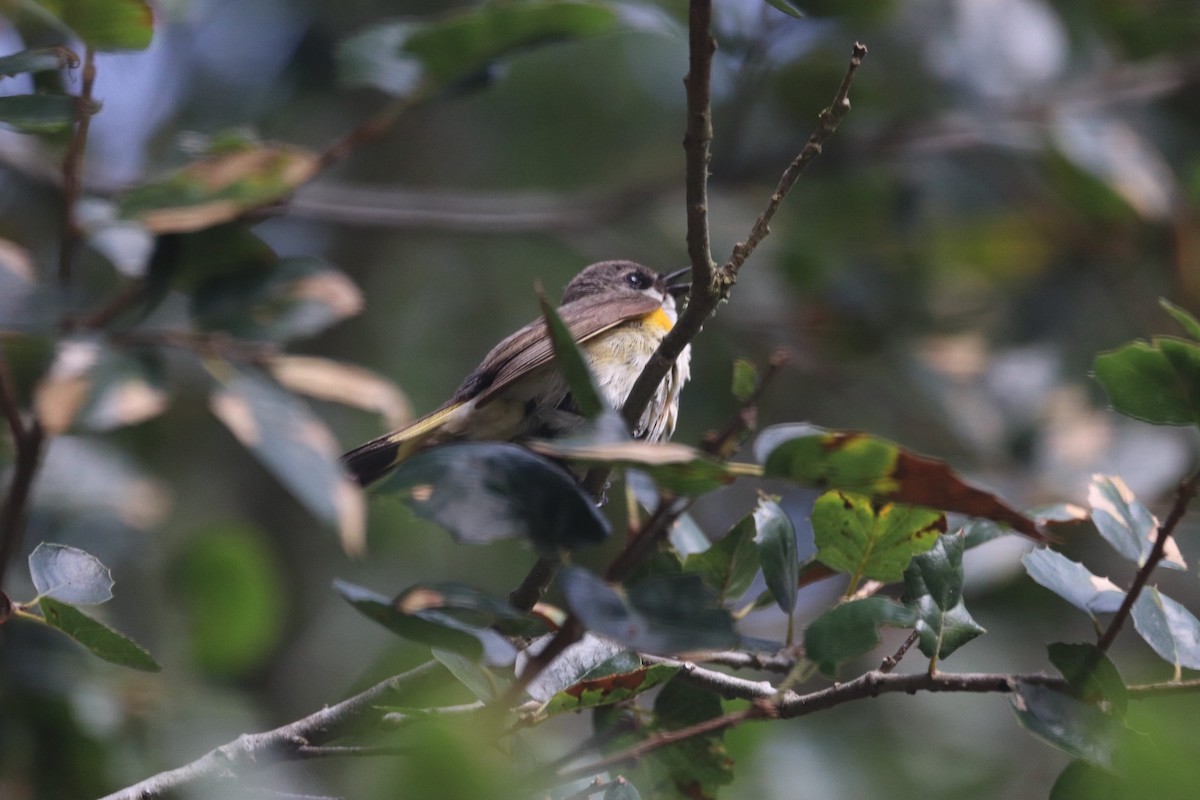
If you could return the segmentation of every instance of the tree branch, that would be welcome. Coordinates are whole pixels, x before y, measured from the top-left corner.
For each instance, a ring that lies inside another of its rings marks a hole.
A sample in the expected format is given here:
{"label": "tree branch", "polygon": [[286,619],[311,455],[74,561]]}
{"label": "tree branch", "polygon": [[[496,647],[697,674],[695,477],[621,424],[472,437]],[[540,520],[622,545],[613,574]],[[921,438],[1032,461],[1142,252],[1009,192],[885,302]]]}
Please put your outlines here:
{"label": "tree branch", "polygon": [[866,45],[855,42],[849,65],[832,104],[820,113],[818,127],[811,135],[800,153],[785,170],[765,209],[754,224],[747,239],[735,245],[729,260],[720,270],[726,275],[730,285],[735,281],[740,268],[770,231],[769,225],[784,199],[811,161],[821,154],[825,142],[836,130],[841,121],[850,110],[849,91],[854,75],[867,54]]}
{"label": "tree branch", "polygon": [[684,80],[686,93],[687,115],[683,145],[685,156],[685,194],[687,229],[687,248],[692,267],[693,287],[711,288],[714,266],[711,254],[708,214],[708,197],[707,188],[711,158],[710,144],[713,134],[711,100],[711,65],[717,44],[711,33],[712,0],[693,0],[689,4],[689,71]]}
{"label": "tree branch", "polygon": [[778,349],[770,357],[767,368],[760,377],[751,395],[743,401],[737,411],[726,425],[719,433],[715,431],[705,435],[701,444],[701,450],[719,459],[725,461],[731,459],[747,434],[753,431],[757,424],[757,407],[765,393],[789,359],[789,352],[785,349]]}
{"label": "tree branch", "polygon": [[[769,224],[784,199],[808,165],[822,151],[824,144],[850,109],[848,93],[853,78],[867,52],[865,45],[856,43],[846,72],[831,106],[821,112],[818,125],[801,152],[785,171],[766,208],[755,223],[747,239],[737,244],[728,262],[715,272],[711,266],[711,257],[699,251],[707,248],[707,219],[699,229],[693,229],[693,216],[700,207],[707,209],[706,185],[708,160],[706,135],[711,137],[711,116],[701,117],[693,114],[693,94],[698,98],[701,90],[698,69],[706,69],[703,89],[707,96],[707,72],[711,67],[711,51],[706,51],[699,33],[693,29],[690,35],[692,64],[688,79],[689,133],[685,138],[688,172],[688,189],[689,252],[692,256],[693,284],[687,307],[673,328],[669,331],[633,386],[622,410],[623,419],[632,427],[639,419],[662,380],[683,350],[695,337],[722,300],[726,299],[742,265],[769,231]],[[689,18],[692,26],[708,21],[709,17],[694,12]],[[698,0],[691,5],[710,6]],[[703,182],[705,193],[699,194]],[[702,121],[709,127],[700,128]],[[702,36],[709,37],[706,28]]]}
{"label": "tree branch", "polygon": [[557,778],[562,781],[579,779],[605,770],[613,766],[637,761],[655,750],[696,737],[720,732],[752,719],[765,719],[772,716],[772,710],[769,704],[756,704],[748,708],[711,718],[680,729],[658,732],[624,750],[581,766],[560,771]]}
{"label": "tree branch", "polygon": [[20,547],[24,534],[25,512],[45,437],[42,427],[36,419],[32,419],[27,427],[23,424],[16,394],[15,384],[4,350],[0,346],[0,406],[6,419],[12,436],[15,459],[14,471],[8,491],[0,508],[0,586],[2,586],[7,566]]}
{"label": "tree branch", "polygon": [[436,670],[440,665],[435,661],[429,661],[404,673],[393,676],[342,702],[270,731],[256,734],[246,734],[211,751],[187,765],[161,773],[107,796],[101,800],[146,800],[165,796],[172,790],[202,778],[233,777],[245,770],[258,769],[280,762],[300,760],[318,755],[347,755],[344,747],[320,754],[320,745],[337,737],[350,723],[371,715],[384,715],[379,708],[385,697],[407,684]]}
{"label": "tree branch", "polygon": [[75,109],[76,123],[63,164],[63,190],[64,198],[62,243],[59,255],[58,274],[59,280],[64,286],[70,284],[72,267],[82,233],[75,214],[75,208],[82,190],[82,173],[83,159],[93,111],[93,90],[96,73],[93,48],[87,47],[84,55],[80,96],[76,98]]}

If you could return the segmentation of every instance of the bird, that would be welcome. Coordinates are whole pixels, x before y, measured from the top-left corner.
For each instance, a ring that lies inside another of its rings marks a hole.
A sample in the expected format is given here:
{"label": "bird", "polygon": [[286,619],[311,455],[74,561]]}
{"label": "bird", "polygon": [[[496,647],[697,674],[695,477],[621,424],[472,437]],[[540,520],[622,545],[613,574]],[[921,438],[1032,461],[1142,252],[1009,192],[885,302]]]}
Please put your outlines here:
{"label": "bird", "polygon": [[[454,441],[513,441],[564,436],[578,429],[585,422],[554,359],[554,351],[544,318],[537,318],[501,341],[463,381],[450,399],[431,412],[398,429],[371,440],[343,454],[341,462],[361,487],[374,483],[407,458],[426,448]],[[602,399],[615,410],[621,409],[640,373],[678,317],[677,301],[690,291],[690,283],[679,282],[690,270],[664,274],[630,260],[607,260],[586,267],[566,285],[557,313],[579,346]],[[673,434],[677,421],[680,392],[690,376],[690,345],[685,347],[658,387],[632,434],[648,443],[666,440]]]}

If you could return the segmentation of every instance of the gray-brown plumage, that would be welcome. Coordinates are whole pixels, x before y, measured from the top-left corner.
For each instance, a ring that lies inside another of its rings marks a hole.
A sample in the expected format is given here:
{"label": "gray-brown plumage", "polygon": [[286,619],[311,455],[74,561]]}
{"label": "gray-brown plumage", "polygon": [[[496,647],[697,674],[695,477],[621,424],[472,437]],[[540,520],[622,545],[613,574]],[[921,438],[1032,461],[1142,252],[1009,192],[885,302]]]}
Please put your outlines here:
{"label": "gray-brown plumage", "polygon": [[[406,426],[357,447],[343,456],[343,461],[361,485],[371,483],[418,449],[454,440],[508,440],[558,436],[573,430],[582,422],[565,381],[553,361],[553,348],[543,319],[539,317],[497,344],[444,405]],[[630,261],[607,261],[588,266],[567,285],[558,314],[579,345],[604,399],[615,409],[621,408],[638,375],[676,319],[675,298],[689,287],[669,284],[670,277]],[[690,351],[685,349],[653,398],[634,434],[652,441],[668,438],[674,430],[680,389],[689,376]]]}

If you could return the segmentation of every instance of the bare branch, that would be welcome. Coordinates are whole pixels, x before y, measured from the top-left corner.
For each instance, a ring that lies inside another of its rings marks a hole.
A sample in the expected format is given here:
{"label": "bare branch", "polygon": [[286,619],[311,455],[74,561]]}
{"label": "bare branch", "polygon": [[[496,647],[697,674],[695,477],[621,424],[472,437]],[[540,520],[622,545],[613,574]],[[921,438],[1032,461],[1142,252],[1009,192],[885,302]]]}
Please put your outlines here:
{"label": "bare branch", "polygon": [[761,376],[751,395],[743,402],[738,410],[722,430],[705,436],[701,446],[704,451],[724,461],[732,458],[745,436],[757,427],[757,407],[766,391],[777,376],[790,357],[787,349],[779,349],[772,354],[769,360],[767,369]]}
{"label": "bare branch", "polygon": [[789,673],[796,666],[797,660],[795,653],[790,649],[786,649],[778,653],[770,654],[736,651],[725,651],[701,654],[693,657],[693,661],[739,669],[752,669],[783,674]]}
{"label": "bare branch", "polygon": [[686,170],[686,187],[687,248],[692,267],[693,286],[705,290],[711,287],[714,266],[710,249],[707,188],[711,158],[710,145],[713,134],[711,99],[711,68],[716,42],[711,33],[712,0],[692,0],[689,5],[689,71],[684,80],[686,92],[687,118],[683,142]]}
{"label": "bare branch", "polygon": [[886,674],[892,672],[919,637],[919,631],[913,630],[893,655],[884,658],[878,671]]}
{"label": "bare branch", "polygon": [[784,199],[811,161],[821,154],[825,142],[836,130],[841,121],[850,110],[849,89],[855,74],[867,53],[866,45],[856,43],[846,72],[832,104],[820,113],[818,127],[811,135],[800,153],[785,170],[765,209],[754,224],[747,239],[735,245],[729,260],[721,269],[731,283],[735,281],[740,268],[770,231],[769,225]]}
{"label": "bare branch", "polygon": [[299,190],[284,209],[288,216],[315,219],[347,226],[505,234],[533,232],[594,230],[631,215],[660,199],[675,188],[674,184],[660,178],[651,177],[645,181],[616,188],[575,192],[531,191],[473,192],[441,190],[425,190],[333,184],[327,181],[311,184]]}
{"label": "bare branch", "polygon": [[20,547],[24,535],[25,513],[44,442],[44,432],[37,420],[33,419],[26,427],[22,421],[16,394],[15,384],[4,350],[0,346],[0,407],[6,419],[12,436],[15,461],[11,482],[0,510],[0,586],[9,562]]}
{"label": "bare branch", "polygon": [[373,116],[358,125],[324,150],[320,155],[313,176],[317,175],[343,159],[356,149],[378,138],[388,130],[404,112],[423,101],[425,97],[424,93],[417,93],[409,96],[393,99]]}
{"label": "bare branch", "polygon": [[16,394],[16,388],[4,349],[0,345],[0,409],[3,413],[7,422],[16,449],[20,449],[21,443],[26,434]]}
{"label": "bare branch", "polygon": [[122,345],[136,347],[164,347],[191,351],[203,356],[212,356],[257,364],[264,364],[280,355],[279,347],[273,343],[240,340],[226,333],[218,331],[158,330],[139,330],[119,331],[109,335],[109,340]]}
{"label": "bare branch", "polygon": [[95,78],[94,50],[89,46],[84,54],[81,89],[75,104],[76,123],[63,164],[63,227],[58,270],[59,281],[64,285],[70,284],[72,267],[82,233],[75,214],[75,208],[82,190],[82,167],[91,118],[94,111],[92,96]]}
{"label": "bare branch", "polygon": [[658,732],[624,750],[581,766],[563,770],[556,776],[561,780],[571,780],[585,777],[617,765],[636,762],[653,751],[685,740],[726,730],[748,720],[771,718],[772,710],[769,704],[756,704],[748,708],[711,718],[680,729]]}
{"label": "bare branch", "polygon": [[[831,106],[821,112],[819,124],[802,151],[785,171],[765,210],[755,223],[747,239],[735,247],[729,261],[715,272],[703,266],[704,256],[693,254],[693,285],[687,308],[646,365],[626,400],[621,414],[631,428],[640,417],[660,383],[683,350],[695,337],[722,300],[726,299],[742,265],[769,231],[769,223],[785,197],[810,162],[821,152],[825,142],[833,133],[850,108],[848,93],[851,82],[867,51],[864,45],[855,43],[849,66]],[[702,160],[699,150],[689,153],[688,163],[689,199],[689,251],[702,238],[707,242],[707,221],[702,231],[693,231],[691,227],[694,208],[690,192],[698,188],[700,179],[691,173]],[[689,126],[698,125],[691,113],[691,96],[694,88],[689,84]],[[696,80],[697,63],[693,61],[689,80]],[[703,56],[703,47],[695,47],[692,58]],[[694,24],[707,18],[693,16],[689,20]],[[707,155],[703,160],[705,181],[707,177]],[[711,68],[711,52],[707,62],[701,62]]]}
{"label": "bare branch", "polygon": [[393,676],[342,702],[270,731],[244,735],[211,751],[187,765],[161,773],[107,796],[101,800],[146,800],[166,796],[174,789],[203,778],[233,777],[241,773],[281,762],[298,760],[319,755],[350,755],[342,748],[320,754],[322,744],[336,738],[348,724],[373,715],[381,718],[383,714],[379,707],[385,698],[405,685],[434,671],[441,666],[435,661],[429,661],[404,673]]}

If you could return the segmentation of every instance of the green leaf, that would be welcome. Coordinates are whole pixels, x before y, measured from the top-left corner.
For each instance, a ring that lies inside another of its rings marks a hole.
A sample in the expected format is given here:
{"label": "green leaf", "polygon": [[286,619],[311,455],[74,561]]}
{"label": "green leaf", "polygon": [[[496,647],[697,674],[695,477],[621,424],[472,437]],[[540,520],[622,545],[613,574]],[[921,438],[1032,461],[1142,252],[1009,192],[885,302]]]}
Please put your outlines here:
{"label": "green leaf", "polygon": [[43,428],[52,435],[60,435],[74,428],[95,431],[106,431],[137,424],[160,414],[167,406],[165,367],[159,354],[152,351],[131,352],[112,348],[95,336],[60,339],[53,364],[35,391],[35,411]]}
{"label": "green leaf", "polygon": [[994,495],[965,482],[944,463],[909,452],[894,443],[862,433],[829,431],[806,424],[772,426],[761,433],[754,445],[755,455],[764,464],[764,477],[788,479],[824,489],[840,489],[892,502],[956,512],[1001,522],[1038,541],[1047,540],[1034,521],[1009,506]]}
{"label": "green leaf", "polygon": [[850,593],[864,578],[893,583],[902,579],[912,557],[931,548],[946,529],[945,516],[939,512],[917,507],[888,504],[876,510],[872,501],[861,495],[840,491],[830,491],[816,499],[811,517],[818,560],[833,568],[851,574]]}
{"label": "green leaf", "polygon": [[841,604],[828,611],[809,624],[804,633],[805,656],[817,664],[824,675],[832,677],[840,663],[873,650],[882,641],[878,630],[881,625],[897,627],[913,627],[920,619],[914,610],[883,597],[870,597]]}
{"label": "green leaf", "polygon": [[1182,605],[1159,592],[1157,588],[1146,586],[1133,605],[1132,614],[1136,630],[1161,658],[1178,668],[1200,669],[1200,621]]}
{"label": "green leaf", "polygon": [[262,666],[275,650],[284,634],[288,610],[288,589],[278,559],[268,545],[262,532],[247,524],[232,523],[213,526],[191,537],[176,558],[171,574],[176,595],[186,615],[186,630],[193,661],[206,673],[226,680],[246,676]]}
{"label": "green leaf", "polygon": [[[1124,557],[1137,563],[1139,567],[1145,564],[1157,538],[1158,520],[1137,500],[1124,482],[1118,477],[1097,475],[1089,486],[1088,501],[1092,509],[1091,518],[1100,534]],[[1162,566],[1181,570],[1186,569],[1186,565],[1173,539],[1165,544]]]}
{"label": "green leaf", "polygon": [[303,403],[260,374],[249,370],[235,371],[223,364],[233,373],[210,398],[210,409],[246,448],[302,503],[318,518],[337,527],[344,548],[351,553],[362,552],[365,536],[365,504],[362,492],[343,472],[338,459],[341,449],[322,421]]}
{"label": "green leaf", "polygon": [[120,217],[139,221],[150,232],[157,234],[200,231],[236,219],[247,211],[279,201],[317,173],[319,158],[314,152],[292,145],[265,143],[245,145],[236,149],[207,156],[158,181],[141,185],[124,194],[118,201]]}
{"label": "green leaf", "polygon": [[[753,514],[755,529],[755,541],[764,577],[768,588],[781,610],[790,617],[794,609],[798,592],[798,559],[795,529],[789,517],[775,501],[762,496]],[[791,629],[789,624],[789,639]]]}
{"label": "green leaf", "polygon": [[610,535],[609,523],[566,470],[518,445],[507,443],[452,443],[424,451],[404,461],[374,488],[381,494],[405,493],[414,512],[443,526],[452,536],[465,543],[483,543],[505,538],[523,538],[546,551],[597,544]]}
{"label": "green leaf", "polygon": [[566,326],[545,297],[539,293],[539,301],[553,349],[557,367],[563,375],[575,404],[581,414],[588,419],[596,419],[608,407],[601,398],[590,370],[576,342]]}
{"label": "green leaf", "polygon": [[49,47],[24,50],[0,58],[0,77],[11,77],[19,74],[61,70],[67,68],[75,68],[79,66],[79,59],[72,51],[64,47]]}
{"label": "green leaf", "polygon": [[758,383],[758,373],[757,368],[751,361],[744,359],[736,359],[733,363],[733,370],[731,391],[735,398],[744,403],[753,395]]}
{"label": "green leaf", "polygon": [[928,658],[945,659],[960,647],[987,631],[971,617],[965,606],[962,595],[963,583],[962,557],[964,548],[964,537],[960,535],[942,535],[928,552],[915,556],[904,573],[905,589],[901,601],[917,612],[918,618],[915,628],[919,635],[919,648]]}
{"label": "green leaf", "polygon": [[560,574],[561,585],[570,607],[588,629],[638,651],[669,654],[698,650],[726,649],[737,642],[729,612],[716,606],[716,599],[697,575],[687,574],[650,578],[626,588],[608,584],[585,569],[569,567]]}
{"label": "green leaf", "polygon": [[708,586],[718,593],[718,602],[739,598],[746,592],[758,573],[760,561],[755,541],[756,528],[754,515],[747,515],[730,529],[724,536],[705,551],[687,555],[683,563],[684,571],[698,574]]}
{"label": "green leaf", "polygon": [[256,271],[211,279],[198,288],[193,297],[192,312],[199,327],[210,330],[224,330],[239,338],[283,343],[298,338],[311,336],[344,319],[358,314],[363,306],[362,292],[347,275],[320,258],[300,257],[279,260],[264,272]]}
{"label": "green leaf", "polygon": [[101,658],[112,663],[144,671],[157,672],[162,669],[150,654],[130,639],[85,614],[73,606],[48,597],[44,597],[38,602],[47,623],[64,633]]}
{"label": "green leaf", "polygon": [[1043,548],[1030,551],[1021,557],[1027,572],[1034,581],[1051,590],[1076,607],[1094,617],[1099,613],[1113,613],[1120,607],[1126,593],[1106,577],[1102,578],[1095,575],[1082,565],[1053,550]]}
{"label": "green leaf", "polygon": [[376,26],[348,40],[339,47],[338,56],[342,81],[351,86],[372,86],[400,97],[435,93],[481,76],[493,64],[523,49],[549,42],[595,36],[616,31],[622,19],[618,11],[609,5],[591,2],[543,2],[517,5],[493,4],[427,21],[398,21]]}
{"label": "green leaf", "polygon": [[66,130],[73,125],[78,98],[69,95],[57,94],[25,94],[19,95],[0,96],[0,123],[6,124],[23,133],[40,134],[54,133]]}
{"label": "green leaf", "polygon": [[89,46],[100,51],[142,50],[149,46],[153,32],[153,14],[149,5],[145,0],[36,0],[39,4],[64,22]]}
{"label": "green leaf", "polygon": [[806,15],[802,8],[796,0],[764,0],[771,6],[787,15],[797,19],[804,19]]}
{"label": "green leaf", "polygon": [[1021,682],[1011,697],[1011,703],[1020,724],[1035,736],[1076,758],[1107,768],[1111,767],[1114,754],[1124,728],[1118,721],[1095,706],[1045,686]]}
{"label": "green leaf", "polygon": [[1157,337],[1150,342],[1136,341],[1119,349],[1096,355],[1093,364],[1093,376],[1104,388],[1116,410],[1128,416],[1155,424],[1166,425],[1189,425],[1200,421],[1200,345],[1180,339]]}
{"label": "green leaf", "polygon": [[367,589],[339,580],[334,580],[334,589],[359,612],[405,638],[460,654],[476,661],[483,659],[489,664],[504,666],[511,664],[516,656],[516,649],[502,635],[483,624],[478,624],[486,615],[471,615],[470,621],[461,619],[443,601],[446,596],[435,587],[415,586],[405,590],[392,601]]}
{"label": "green leaf", "polygon": [[1162,308],[1169,314],[1184,328],[1185,332],[1194,339],[1200,340],[1200,322],[1189,312],[1181,307],[1170,302],[1164,298],[1160,298],[1159,303]]}
{"label": "green leaf", "polygon": [[80,549],[66,545],[41,542],[28,557],[31,577],[36,590],[42,598],[49,597],[64,603],[83,605],[101,604],[111,599],[113,582],[110,571],[94,556]]}
{"label": "green leaf", "polygon": [[555,694],[541,710],[542,714],[549,715],[613,704],[639,695],[666,682],[676,674],[679,668],[673,665],[658,664],[641,666],[631,671],[602,673],[591,677],[595,670],[586,678]]}
{"label": "green leaf", "polygon": [[1051,643],[1048,647],[1049,660],[1061,673],[1081,700],[1092,703],[1103,700],[1110,704],[1113,714],[1119,718],[1123,717],[1128,703],[1128,690],[1116,667],[1110,659],[1093,644]]}
{"label": "green leaf", "polygon": [[511,683],[510,679],[498,675],[487,666],[456,652],[433,646],[431,651],[433,657],[443,665],[453,676],[467,687],[477,698],[486,702],[490,702],[499,698]]}

